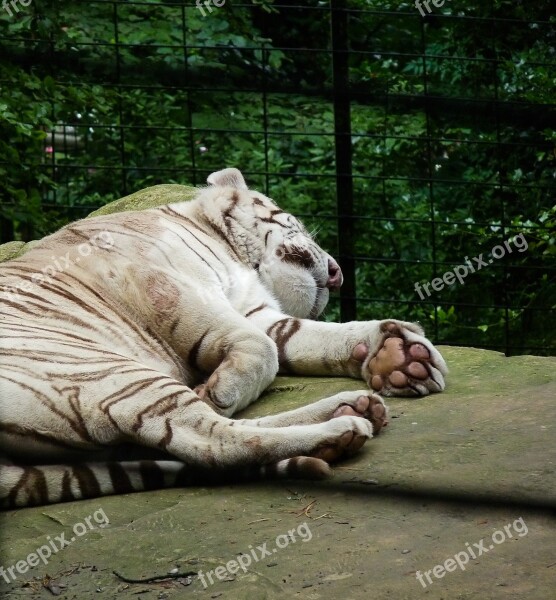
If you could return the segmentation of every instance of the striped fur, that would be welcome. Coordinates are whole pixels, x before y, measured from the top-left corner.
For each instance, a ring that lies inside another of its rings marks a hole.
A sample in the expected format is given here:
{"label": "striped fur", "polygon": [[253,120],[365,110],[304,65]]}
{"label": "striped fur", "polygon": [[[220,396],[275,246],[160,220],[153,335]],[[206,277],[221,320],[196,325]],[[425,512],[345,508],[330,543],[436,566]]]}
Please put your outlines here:
{"label": "striped fur", "polygon": [[[314,322],[327,303],[329,290],[342,284],[338,265],[313,240],[300,223],[261,194],[248,190],[239,170],[226,169],[212,175],[194,200],[144,211],[121,213],[78,221],[47,237],[22,257],[0,265],[0,448],[4,458],[0,473],[0,504],[5,507],[48,503],[213,480],[279,476],[322,477],[329,473],[328,461],[353,452],[372,435],[374,418],[356,407],[362,395],[381,403],[367,391],[337,395],[296,411],[257,420],[231,420],[233,414],[257,399],[279,371],[306,374],[350,375],[370,381],[369,360],[379,355],[394,322],[405,338],[426,347],[431,358],[424,363],[431,377],[413,388],[422,394],[443,389],[444,361],[416,326],[392,321],[338,324]],[[356,356],[362,343],[365,357]]]}

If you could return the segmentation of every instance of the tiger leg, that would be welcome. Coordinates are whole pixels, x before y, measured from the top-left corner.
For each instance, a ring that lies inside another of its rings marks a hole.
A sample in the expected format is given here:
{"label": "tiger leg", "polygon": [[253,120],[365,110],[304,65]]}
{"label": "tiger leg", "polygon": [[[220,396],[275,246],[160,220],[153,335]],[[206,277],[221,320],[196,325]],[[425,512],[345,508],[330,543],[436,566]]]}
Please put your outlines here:
{"label": "tiger leg", "polygon": [[209,330],[202,335],[197,346],[198,363],[202,371],[211,373],[205,382],[194,389],[200,397],[209,401],[220,414],[230,416],[255,401],[274,379],[278,371],[278,352],[274,342],[246,319],[234,311],[229,311],[217,317],[221,323],[213,330]]}
{"label": "tiger leg", "polygon": [[[56,381],[37,381],[35,393],[15,386],[14,392],[22,409],[18,416],[18,422],[4,431],[4,447],[7,456],[17,462],[22,460],[21,436],[30,440],[27,452],[35,451],[44,462],[64,462],[75,452],[90,452],[91,457],[108,447],[113,448],[122,444],[147,447],[170,455],[190,465],[203,468],[266,464],[297,456],[319,456],[320,449],[326,448],[325,458],[335,458],[358,449],[373,434],[370,422],[355,416],[345,415],[323,423],[285,427],[263,427],[242,425],[218,413],[209,399],[201,397],[176,378],[131,360],[111,367],[109,378],[99,380],[88,373],[86,379],[75,378],[74,385],[69,388]],[[76,406],[84,419],[75,419]],[[51,408],[56,405],[55,418]]]}
{"label": "tiger leg", "polygon": [[268,307],[264,307],[250,314],[249,319],[268,334],[278,346],[280,361],[280,371],[284,373],[304,375],[346,376],[365,380],[371,389],[385,396],[423,396],[444,390],[447,368],[443,357],[425,336],[419,325],[392,319],[341,323],[318,322],[313,320],[292,318]]}
{"label": "tiger leg", "polygon": [[247,425],[232,420],[216,412],[209,401],[202,399],[190,389],[169,377],[162,376],[151,386],[145,386],[132,397],[129,393],[119,401],[117,395],[100,403],[102,415],[98,415],[104,426],[97,420],[97,431],[105,431],[110,427],[119,434],[115,440],[113,436],[109,443],[120,443],[124,441],[161,450],[194,467],[205,469],[224,469],[274,463],[291,457],[311,456],[329,461],[355,452],[373,435],[370,421],[346,414],[322,423],[284,427],[266,427]]}
{"label": "tiger leg", "polygon": [[381,397],[367,390],[340,392],[335,395],[318,401],[306,406],[278,414],[255,419],[242,419],[237,421],[241,424],[262,427],[285,427],[293,425],[306,425],[324,422],[341,416],[348,415],[365,418],[372,424],[374,436],[378,434],[382,427],[388,424],[387,416],[388,410]]}
{"label": "tiger leg", "polygon": [[[372,426],[367,420],[345,415],[324,423],[277,427],[248,425],[228,419],[214,411],[210,403],[170,376],[130,363],[117,372],[112,371],[110,393],[99,400],[101,393],[99,386],[82,384],[77,395],[81,410],[88,415],[86,437],[78,436],[75,427],[59,428],[51,437],[55,449],[63,442],[68,449],[73,446],[84,452],[88,447],[92,457],[104,448],[116,448],[123,443],[160,450],[169,460],[114,461],[90,463],[66,463],[63,455],[58,456],[59,464],[33,466],[15,465],[2,465],[0,469],[0,504],[3,508],[56,502],[193,483],[233,481],[272,477],[322,478],[330,473],[328,462],[357,451],[372,434]],[[29,432],[46,427],[51,412],[34,410],[35,418],[27,424]],[[57,399],[60,415],[71,415],[72,401],[61,394]],[[49,440],[44,440],[42,455],[48,454]],[[171,461],[173,455],[179,462]]]}

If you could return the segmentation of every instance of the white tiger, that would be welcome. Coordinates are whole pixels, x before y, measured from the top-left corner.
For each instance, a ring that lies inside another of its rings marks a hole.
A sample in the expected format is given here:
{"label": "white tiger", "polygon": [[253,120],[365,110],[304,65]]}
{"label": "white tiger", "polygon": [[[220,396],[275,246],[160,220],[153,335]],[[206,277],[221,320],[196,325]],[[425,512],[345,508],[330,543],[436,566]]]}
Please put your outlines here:
{"label": "white tiger", "polygon": [[[423,396],[444,389],[445,362],[417,325],[393,320],[340,323],[315,322],[327,303],[329,291],[340,288],[343,274],[334,259],[320,248],[297,219],[279,209],[269,198],[248,189],[238,169],[226,169],[212,174],[193,200],[142,211],[120,213],[78,221],[47,237],[21,257],[0,265],[1,402],[0,447],[4,459],[0,477],[0,503],[5,507],[39,504],[228,478],[266,476],[321,478],[330,474],[329,463],[354,452],[387,422],[387,410],[378,394]],[[231,416],[257,399],[278,372],[305,375],[345,375],[365,380],[373,390],[341,393],[303,408],[264,418],[232,420]]]}

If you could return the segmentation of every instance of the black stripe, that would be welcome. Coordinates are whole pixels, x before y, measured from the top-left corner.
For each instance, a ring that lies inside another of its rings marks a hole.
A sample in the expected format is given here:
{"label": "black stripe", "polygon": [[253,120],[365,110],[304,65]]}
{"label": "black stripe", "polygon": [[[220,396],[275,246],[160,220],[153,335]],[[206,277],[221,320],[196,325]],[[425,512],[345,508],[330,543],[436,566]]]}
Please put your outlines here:
{"label": "black stripe", "polygon": [[6,502],[8,506],[22,505],[17,501],[18,497],[18,493],[22,490],[27,492],[27,497],[24,504],[27,506],[45,504],[48,502],[48,491],[45,474],[40,469],[32,467],[28,467],[23,469],[23,473],[15,486],[13,486],[7,497]]}
{"label": "black stripe", "polygon": [[[214,272],[218,279],[222,287],[224,283],[218,271],[200,254],[196,250],[191,247],[189,243],[176,232],[174,231],[170,231],[179,238],[186,247],[207,265],[208,268]],[[221,263],[220,259],[217,260]]]}
{"label": "black stripe", "polygon": [[253,314],[257,312],[262,310],[268,306],[264,303],[259,306],[246,313],[245,316],[247,318]]}
{"label": "black stripe", "polygon": [[81,498],[93,498],[101,496],[101,492],[100,485],[94,472],[86,465],[77,465],[72,467],[72,474],[77,480],[81,493]]}
{"label": "black stripe", "polygon": [[[170,212],[181,220],[184,220],[189,226],[194,228],[200,231],[205,235],[210,236],[205,232],[191,219],[185,215],[181,215],[172,209],[168,206],[164,207]],[[197,242],[204,246],[221,264],[222,262],[221,258],[214,252],[210,246],[201,240],[198,236],[193,233],[190,228],[184,227],[184,230],[197,240]]]}
{"label": "black stripe", "polygon": [[142,480],[144,490],[150,490],[161,489],[165,487],[164,475],[163,470],[155,461],[140,461],[140,473]]}
{"label": "black stripe", "polygon": [[133,492],[136,490],[131,483],[129,476],[122,464],[115,462],[109,462],[107,465],[113,488],[116,494],[123,494]]}
{"label": "black stripe", "polygon": [[204,340],[207,335],[209,330],[207,330],[195,343],[190,350],[187,359],[188,364],[193,370],[197,371],[201,371],[198,361],[200,348]]}
{"label": "black stripe", "polygon": [[211,221],[207,219],[207,223],[210,228],[219,236],[222,241],[224,241],[227,246],[235,257],[239,262],[244,262],[242,258],[238,252],[230,239],[225,235],[223,231],[219,228]]}

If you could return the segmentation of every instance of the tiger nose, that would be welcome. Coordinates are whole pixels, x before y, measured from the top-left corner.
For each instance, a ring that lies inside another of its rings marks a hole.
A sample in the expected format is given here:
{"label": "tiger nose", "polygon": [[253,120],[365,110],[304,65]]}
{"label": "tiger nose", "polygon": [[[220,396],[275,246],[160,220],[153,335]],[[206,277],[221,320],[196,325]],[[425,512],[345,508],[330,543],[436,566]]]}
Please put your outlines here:
{"label": "tiger nose", "polygon": [[342,272],[337,262],[330,258],[328,261],[328,279],[326,287],[332,291],[336,291],[339,290],[343,282],[343,277]]}

